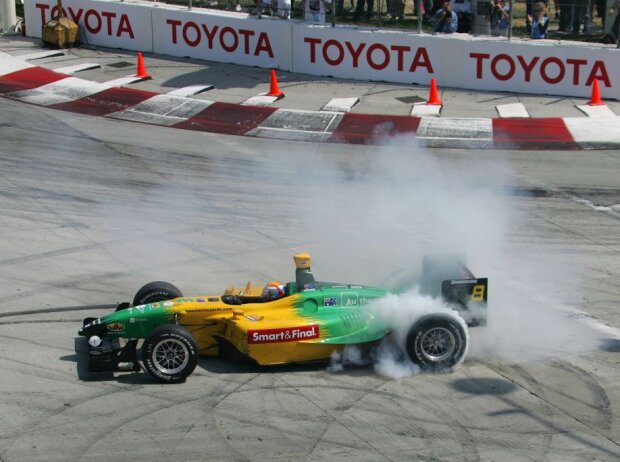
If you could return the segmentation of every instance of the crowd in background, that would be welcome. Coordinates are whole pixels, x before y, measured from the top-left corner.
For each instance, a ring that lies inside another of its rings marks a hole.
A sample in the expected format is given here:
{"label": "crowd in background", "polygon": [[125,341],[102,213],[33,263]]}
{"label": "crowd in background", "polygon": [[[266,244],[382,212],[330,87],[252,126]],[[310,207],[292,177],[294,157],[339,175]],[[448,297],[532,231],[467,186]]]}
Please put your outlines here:
{"label": "crowd in background", "polygon": [[[303,12],[304,20],[319,23],[329,22],[333,10],[337,18],[351,17],[354,21],[370,21],[376,17],[376,1],[380,10],[384,3],[389,20],[394,22],[405,20],[405,0],[256,0],[258,4],[253,14],[268,14],[285,19],[290,18],[295,8]],[[591,18],[595,15],[604,23],[606,14],[606,0],[525,0],[520,3],[525,5],[525,27],[527,35],[534,39],[547,38],[550,21],[550,9],[553,8],[553,20],[557,22],[557,32],[576,35],[590,33]],[[412,17],[422,15],[425,24],[429,24],[434,33],[471,33],[474,17],[471,0],[413,0]],[[511,20],[509,0],[488,0],[488,14],[484,15],[491,35],[506,36]],[[619,32],[620,14],[616,14],[611,32],[602,39],[608,43],[615,43]],[[613,15],[620,10],[620,0],[608,13]]]}

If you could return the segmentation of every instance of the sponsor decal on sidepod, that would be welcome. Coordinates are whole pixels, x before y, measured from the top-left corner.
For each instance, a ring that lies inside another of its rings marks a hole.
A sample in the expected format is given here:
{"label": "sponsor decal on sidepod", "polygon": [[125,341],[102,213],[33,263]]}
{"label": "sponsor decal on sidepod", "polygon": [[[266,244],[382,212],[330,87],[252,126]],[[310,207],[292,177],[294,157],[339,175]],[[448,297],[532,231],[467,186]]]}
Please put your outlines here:
{"label": "sponsor decal on sidepod", "polygon": [[320,338],[319,326],[315,324],[315,325],[275,329],[253,330],[248,330],[248,344],[276,343],[306,340]]}

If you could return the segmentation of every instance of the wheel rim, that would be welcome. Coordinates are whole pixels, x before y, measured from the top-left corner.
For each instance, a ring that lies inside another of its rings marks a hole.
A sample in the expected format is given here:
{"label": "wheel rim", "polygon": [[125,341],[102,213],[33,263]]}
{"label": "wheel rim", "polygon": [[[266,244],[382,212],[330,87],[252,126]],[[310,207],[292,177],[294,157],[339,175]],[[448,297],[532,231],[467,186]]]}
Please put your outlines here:
{"label": "wheel rim", "polygon": [[440,362],[445,360],[451,356],[455,349],[456,345],[454,334],[449,329],[442,327],[435,327],[425,332],[421,340],[421,350],[425,358],[433,362]]}
{"label": "wheel rim", "polygon": [[169,375],[172,375],[181,372],[189,362],[189,351],[186,345],[181,341],[174,339],[167,339],[161,341],[155,345],[152,356],[155,367],[162,373]]}

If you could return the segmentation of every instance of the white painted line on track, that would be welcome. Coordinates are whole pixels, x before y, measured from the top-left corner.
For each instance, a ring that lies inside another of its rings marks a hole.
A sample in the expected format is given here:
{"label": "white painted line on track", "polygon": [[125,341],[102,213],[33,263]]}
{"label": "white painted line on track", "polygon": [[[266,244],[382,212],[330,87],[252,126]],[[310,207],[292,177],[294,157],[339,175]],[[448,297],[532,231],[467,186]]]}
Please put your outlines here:
{"label": "white painted line on track", "polygon": [[500,118],[527,118],[531,117],[524,105],[521,103],[510,103],[512,104],[497,105],[496,109]]}
{"label": "white painted line on track", "polygon": [[563,120],[574,140],[579,143],[603,144],[606,143],[620,143],[620,117],[615,117],[604,118],[574,117],[564,118]]}
{"label": "white painted line on track", "polygon": [[620,329],[608,325],[599,320],[588,313],[575,307],[557,303],[547,297],[535,297],[535,299],[543,301],[546,305],[575,319],[582,324],[598,332],[620,339]]}
{"label": "white painted line on track", "polygon": [[167,95],[174,96],[188,97],[194,95],[213,89],[215,85],[191,85],[174,90],[167,93]]}
{"label": "white painted line on track", "polygon": [[425,117],[439,117],[443,105],[428,105],[424,102],[414,104],[411,110],[410,115],[414,116]]}
{"label": "white painted line on track", "polygon": [[100,68],[102,65],[95,63],[84,63],[81,64],[53,69],[55,73],[56,72],[66,74],[72,74],[92,69]]}
{"label": "white painted line on track", "polygon": [[314,111],[310,111],[287,109],[279,109],[262,122],[260,126],[247,132],[246,135],[262,138],[287,139],[287,140],[321,142],[326,140],[331,136],[341,120],[343,116],[343,112]]}
{"label": "white painted line on track", "polygon": [[594,106],[586,104],[587,105],[577,105],[576,107],[583,112],[589,117],[595,118],[604,117],[613,117],[617,115],[606,105],[600,105]]}
{"label": "white painted line on track", "polygon": [[62,50],[49,50],[45,51],[37,52],[14,56],[17,58],[23,60],[34,60],[57,56],[65,55],[65,52]]}
{"label": "white painted line on track", "polygon": [[278,97],[270,96],[266,94],[261,94],[250,98],[242,103],[242,105],[251,106],[268,106],[272,104],[279,99]]}
{"label": "white painted line on track", "polygon": [[274,128],[288,130],[295,130],[311,132],[324,132],[330,127],[334,126],[335,121],[342,119],[343,113],[323,111],[310,111],[287,109],[278,109],[261,122],[259,128]]}
{"label": "white painted line on track", "polygon": [[246,135],[253,136],[260,138],[283,139],[294,141],[320,142],[325,140],[333,134],[330,132],[314,131],[310,131],[290,129],[260,126],[246,133]]}
{"label": "white painted line on track", "polygon": [[33,65],[24,61],[17,59],[8,53],[0,52],[0,75],[4,75],[19,71],[28,68],[34,67]]}
{"label": "white painted line on track", "polygon": [[183,121],[197,114],[213,104],[213,101],[208,101],[177,96],[163,95],[157,95],[124,111],[117,112],[107,115],[107,117],[126,120],[169,126]]}
{"label": "white painted line on track", "polygon": [[617,204],[609,206],[598,205],[588,199],[583,198],[576,196],[571,196],[572,200],[580,204],[585,205],[590,208],[598,212],[602,212],[610,215],[616,218],[620,218],[620,204]]}
{"label": "white painted line on track", "polygon": [[443,118],[423,117],[421,120],[417,130],[416,136],[423,138],[461,139],[478,140],[488,141],[493,139],[492,119],[474,118]]}
{"label": "white painted line on track", "polygon": [[346,98],[333,98],[325,104],[321,110],[323,111],[336,112],[349,112],[355,105],[359,103],[359,98],[353,97],[348,97]]}
{"label": "white painted line on track", "polygon": [[110,87],[121,87],[121,86],[139,82],[145,80],[150,79],[150,77],[145,77],[129,76],[126,77],[115,79],[106,82],[104,83]]}
{"label": "white painted line on track", "polygon": [[64,79],[32,89],[8,93],[5,96],[28,103],[45,106],[77,100],[102,91],[110,87],[106,85],[73,77],[69,77]]}

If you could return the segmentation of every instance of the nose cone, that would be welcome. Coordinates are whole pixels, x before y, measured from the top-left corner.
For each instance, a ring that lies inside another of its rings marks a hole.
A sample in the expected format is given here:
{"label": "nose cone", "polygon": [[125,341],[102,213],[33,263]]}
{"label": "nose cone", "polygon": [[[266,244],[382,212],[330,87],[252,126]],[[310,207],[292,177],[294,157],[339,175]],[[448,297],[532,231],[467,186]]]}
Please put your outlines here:
{"label": "nose cone", "polygon": [[85,321],[84,325],[78,330],[78,335],[82,336],[89,337],[102,334],[105,330],[105,326],[101,322],[101,318],[97,318],[88,322]]}

